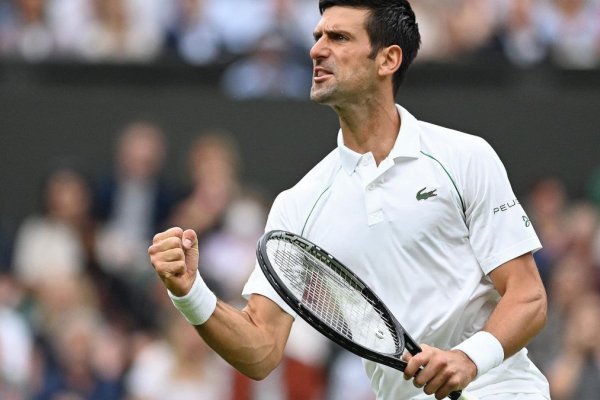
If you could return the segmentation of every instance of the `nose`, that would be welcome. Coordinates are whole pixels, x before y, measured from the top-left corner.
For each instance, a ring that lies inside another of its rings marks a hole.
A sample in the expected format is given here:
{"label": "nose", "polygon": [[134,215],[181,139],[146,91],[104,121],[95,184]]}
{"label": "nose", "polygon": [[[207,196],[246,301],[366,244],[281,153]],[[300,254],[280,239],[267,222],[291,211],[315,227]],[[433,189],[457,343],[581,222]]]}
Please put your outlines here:
{"label": "nose", "polygon": [[317,40],[310,50],[310,57],[314,60],[315,60],[327,57],[329,49],[326,45],[325,41],[325,37],[323,36]]}

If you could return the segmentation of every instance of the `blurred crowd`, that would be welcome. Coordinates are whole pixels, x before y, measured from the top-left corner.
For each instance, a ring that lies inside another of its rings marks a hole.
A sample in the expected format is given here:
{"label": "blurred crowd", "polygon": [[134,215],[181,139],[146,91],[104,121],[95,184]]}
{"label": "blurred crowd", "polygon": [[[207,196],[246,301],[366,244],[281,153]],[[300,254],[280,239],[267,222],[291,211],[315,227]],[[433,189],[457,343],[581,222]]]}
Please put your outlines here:
{"label": "blurred crowd", "polygon": [[[154,234],[170,226],[194,229],[200,237],[200,269],[205,280],[220,298],[241,308],[245,304],[240,291],[255,263],[255,245],[263,230],[271,199],[264,191],[241,178],[243,167],[239,146],[232,133],[217,129],[200,132],[186,148],[184,171],[179,174],[187,176],[186,183],[165,178],[169,140],[164,129],[152,122],[135,120],[116,133],[113,168],[90,174],[88,169],[65,158],[49,169],[40,187],[39,208],[24,217],[13,232],[1,231],[0,240],[0,400],[189,400],[314,399],[325,398],[329,382],[348,380],[345,372],[336,380],[327,380],[325,370],[334,370],[333,359],[341,359],[324,338],[302,323],[296,323],[284,363],[269,379],[258,383],[242,376],[216,356],[172,306],[165,290],[150,265],[147,250]],[[351,358],[350,365],[362,374],[360,361]],[[337,398],[345,392],[335,390]],[[368,394],[368,385],[360,388]]]}
{"label": "blurred crowd", "polygon": [[[200,132],[188,146],[185,165],[186,185],[164,178],[169,139],[164,129],[149,121],[132,121],[116,135],[113,168],[88,175],[83,167],[64,160],[51,169],[40,186],[39,208],[27,215],[13,233],[0,230],[0,400],[196,400],[374,400],[359,359],[335,347],[300,320],[295,322],[282,365],[265,381],[255,382],[243,377],[215,355],[171,305],[165,290],[151,267],[146,251],[155,232],[174,225],[194,229],[200,237],[200,270],[209,285],[221,299],[242,308],[241,289],[255,262],[255,243],[262,232],[272,197],[242,178],[243,160],[233,133],[216,129]],[[531,357],[550,380],[554,400],[596,400],[600,389],[600,171],[591,179],[586,198],[570,199],[561,180],[550,176],[538,179],[520,197],[545,247],[535,255],[549,298],[548,326],[529,346]]]}
{"label": "blurred crowd", "polygon": [[[312,31],[319,18],[317,0],[0,0],[0,58],[30,62],[135,63],[148,63],[160,60],[176,60],[195,65],[218,65],[227,69],[221,85],[228,93],[241,98],[268,96],[306,97],[310,67],[308,51],[313,42]],[[413,4],[423,39],[423,48],[416,62],[461,62],[475,58],[494,63],[503,60],[522,68],[548,63],[566,69],[587,69],[600,67],[600,0],[414,0]]]}
{"label": "blurred crowd", "polygon": [[[241,288],[255,263],[255,244],[263,229],[272,196],[246,182],[240,149],[233,133],[221,130],[201,131],[186,149],[185,182],[167,180],[168,130],[150,121],[132,121],[116,136],[113,169],[89,173],[88,167],[65,160],[52,167],[39,185],[39,205],[13,230],[0,223],[0,400],[193,400],[374,400],[359,359],[331,345],[301,321],[295,322],[282,365],[265,381],[253,382],[233,370],[213,353],[173,308],[145,253],[154,233],[174,225],[196,230],[200,238],[200,269],[209,286],[226,302],[242,307]],[[313,41],[312,30],[319,17],[316,0],[0,0],[0,58],[25,62],[146,63],[176,59],[194,65],[219,65],[225,68],[221,84],[225,93],[242,98],[277,96],[307,99],[311,71],[307,53]],[[553,400],[597,400],[600,389],[600,169],[590,180],[585,197],[571,199],[560,179],[550,176],[537,179],[526,192],[518,194],[545,247],[534,255],[549,295],[549,318],[545,330],[529,345],[530,355],[550,380]],[[413,4],[424,40],[419,62],[463,62],[476,57],[507,61],[522,68],[548,63],[567,69],[600,68],[600,0],[414,0]]]}

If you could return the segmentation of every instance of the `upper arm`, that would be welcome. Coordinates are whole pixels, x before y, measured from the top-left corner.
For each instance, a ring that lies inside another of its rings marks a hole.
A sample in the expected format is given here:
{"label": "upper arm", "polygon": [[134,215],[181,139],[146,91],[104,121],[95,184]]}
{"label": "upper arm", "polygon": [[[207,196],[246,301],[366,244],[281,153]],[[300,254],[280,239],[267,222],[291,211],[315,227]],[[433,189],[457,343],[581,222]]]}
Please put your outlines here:
{"label": "upper arm", "polygon": [[546,301],[546,296],[544,287],[542,282],[535,262],[531,253],[528,252],[505,263],[491,271],[489,275],[496,289],[502,297],[507,294],[525,299],[535,300],[536,299]]}
{"label": "upper arm", "polygon": [[247,376],[257,380],[264,379],[281,362],[285,345],[291,329],[293,318],[285,312],[271,300],[261,295],[252,294],[244,310],[240,310],[219,300],[215,311],[205,324],[194,326],[208,345],[230,364]]}
{"label": "upper arm", "polygon": [[246,314],[253,324],[262,329],[264,333],[268,335],[270,339],[274,341],[275,348],[282,353],[289,336],[294,319],[291,315],[286,312],[270,299],[259,294],[251,294],[246,305],[242,311]]}
{"label": "upper arm", "polygon": [[545,325],[547,312],[547,300],[545,290],[537,269],[532,253],[528,252],[501,265],[492,271],[489,275],[496,289],[502,297],[488,320],[484,329],[494,335],[503,346],[505,358],[510,357],[529,343]]}

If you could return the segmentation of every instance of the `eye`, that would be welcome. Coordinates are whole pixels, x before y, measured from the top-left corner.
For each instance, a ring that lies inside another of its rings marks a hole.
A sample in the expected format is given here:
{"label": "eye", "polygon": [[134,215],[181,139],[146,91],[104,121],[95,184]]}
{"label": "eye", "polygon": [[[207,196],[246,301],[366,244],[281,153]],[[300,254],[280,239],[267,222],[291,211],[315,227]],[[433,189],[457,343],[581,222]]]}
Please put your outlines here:
{"label": "eye", "polygon": [[348,37],[342,34],[333,34],[332,37],[333,40],[338,41],[348,41],[349,39]]}

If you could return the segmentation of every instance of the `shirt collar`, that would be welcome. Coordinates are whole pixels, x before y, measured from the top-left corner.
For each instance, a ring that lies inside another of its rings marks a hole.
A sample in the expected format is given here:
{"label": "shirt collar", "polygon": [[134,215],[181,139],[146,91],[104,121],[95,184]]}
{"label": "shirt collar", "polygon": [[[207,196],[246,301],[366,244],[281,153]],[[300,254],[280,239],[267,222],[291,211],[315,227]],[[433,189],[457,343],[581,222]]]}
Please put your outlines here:
{"label": "shirt collar", "polygon": [[[420,127],[417,119],[404,108],[399,105],[395,105],[401,117],[401,125],[398,136],[394,145],[387,158],[396,161],[402,158],[419,158],[420,154]],[[352,174],[355,170],[360,160],[363,155],[356,152],[346,147],[343,141],[341,128],[338,132],[337,142],[342,166],[348,174]]]}

